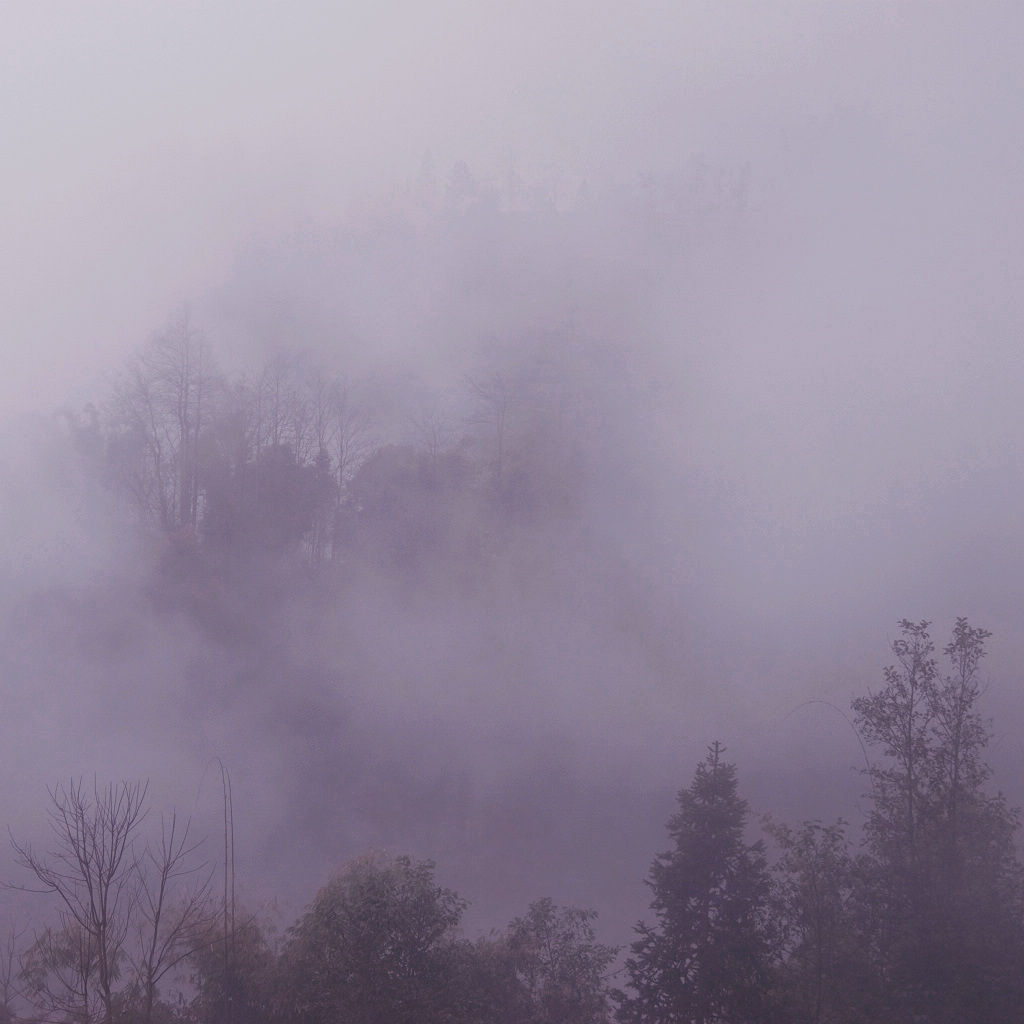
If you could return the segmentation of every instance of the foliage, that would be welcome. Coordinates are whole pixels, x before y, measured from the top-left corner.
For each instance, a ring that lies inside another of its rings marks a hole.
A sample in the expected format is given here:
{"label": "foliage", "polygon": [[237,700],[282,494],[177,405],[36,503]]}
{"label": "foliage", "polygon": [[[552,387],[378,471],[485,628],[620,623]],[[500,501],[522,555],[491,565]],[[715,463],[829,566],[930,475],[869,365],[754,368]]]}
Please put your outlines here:
{"label": "foliage", "polygon": [[443,558],[447,572],[458,566],[460,548],[478,546],[472,525],[479,508],[471,468],[463,453],[455,451],[432,455],[407,446],[389,445],[378,449],[364,461],[351,480],[339,519],[338,543],[349,555],[387,568],[412,569],[431,558]]}
{"label": "foliage", "polygon": [[451,946],[465,903],[453,891],[434,885],[432,861],[413,862],[407,855],[390,860],[374,855],[351,862],[318,892],[306,913],[290,930],[283,954],[283,1012],[286,1019],[320,1022],[376,1022],[394,1024],[424,1024],[445,1019],[450,998]]}
{"label": "foliage", "polygon": [[[993,773],[984,759],[992,728],[982,715],[980,669],[989,633],[960,618],[939,659],[926,622],[902,621],[882,688],[852,701],[857,727],[875,756],[866,769],[872,800],[858,853],[845,822],[807,821],[799,829],[765,819],[778,858],[769,873],[764,843],[747,839],[749,809],[720,743],[710,747],[667,825],[672,847],[654,858],[647,880],[655,922],[638,924],[625,966],[627,991],[608,992],[606,976],[619,951],[596,940],[594,912],[538,899],[503,931],[471,943],[458,933],[466,901],[435,882],[433,862],[371,855],[349,863],[319,891],[278,952],[254,918],[216,913],[196,845],[172,815],[147,839],[146,785],[127,782],[102,788],[73,781],[50,791],[51,851],[15,844],[16,857],[34,878],[31,889],[55,896],[55,916],[18,951],[24,930],[12,930],[0,950],[0,1018],[92,1024],[347,1024],[608,1024],[613,1012],[618,1024],[824,1024],[999,1023],[1019,1021],[1024,1001],[1024,871],[1017,854],[1018,813],[987,787]],[[395,448],[353,475],[353,496],[365,501],[411,487],[403,474],[430,470],[431,456]],[[449,452],[433,465],[455,490],[464,485],[462,454]]]}
{"label": "foliage", "polygon": [[194,995],[188,1002],[187,1019],[198,1024],[230,1024],[234,1021],[249,1024],[261,1024],[272,1021],[277,981],[277,958],[267,938],[266,932],[257,919],[243,912],[238,914],[240,921],[231,928],[199,935],[189,958],[190,980]]}
{"label": "foliage", "polygon": [[218,623],[234,599],[273,595],[284,578],[308,579],[307,566],[320,570],[320,580],[344,582],[378,570],[456,581],[461,590],[474,587],[489,555],[506,548],[501,535],[577,515],[586,478],[579,433],[594,415],[584,400],[585,380],[593,376],[593,353],[556,332],[523,352],[487,351],[479,375],[464,378],[462,402],[420,411],[394,409],[369,380],[358,385],[324,372],[299,355],[275,355],[254,372],[230,378],[217,370],[211,345],[184,308],[119,368],[102,401],[63,415],[69,439],[83,470],[101,478],[136,516],[143,535],[158,551],[157,597],[192,609],[205,624]]}
{"label": "foliage", "polygon": [[779,950],[773,1002],[784,1019],[795,1024],[818,1024],[830,1020],[869,1021],[877,1019],[877,1007],[870,1004],[869,938],[859,902],[860,887],[857,861],[851,854],[845,823],[841,819],[831,825],[809,820],[798,830],[766,820],[766,828],[781,852],[774,866],[775,876],[771,904]]}
{"label": "foliage", "polygon": [[492,935],[474,942],[464,941],[454,942],[445,953],[449,961],[450,993],[450,1020],[459,1024],[524,1024],[530,1020],[534,1009],[509,954],[504,935]]}
{"label": "foliage", "polygon": [[658,918],[655,927],[640,922],[626,967],[634,995],[621,994],[617,1019],[624,1024],[679,1024],[744,1021],[758,1018],[769,985],[770,951],[767,921],[769,878],[763,841],[748,844],[744,837],[749,805],[738,796],[735,766],[722,761],[723,747],[715,742],[697,769],[691,786],[678,794],[679,811],[667,823],[674,848],[654,858],[648,882],[655,895],[650,906]]}
{"label": "foliage", "polygon": [[926,622],[901,621],[902,636],[891,644],[897,663],[885,670],[885,687],[852,703],[866,741],[881,748],[885,760],[870,765],[873,805],[865,830],[869,858],[865,864],[864,899],[875,915],[877,983],[885,1001],[909,1021],[924,1013],[933,1021],[993,1021],[1005,1019],[1004,1008],[1022,1004],[1018,959],[1024,947],[1021,912],[1022,877],[1014,843],[1019,820],[1000,794],[988,794],[983,787],[992,774],[982,755],[992,733],[976,707],[983,691],[977,674],[989,633],[959,618],[943,652],[950,662],[950,674],[941,676]]}
{"label": "foliage", "polygon": [[551,899],[544,898],[531,904],[525,917],[515,919],[507,929],[506,948],[517,975],[528,996],[532,1011],[528,1019],[539,1024],[598,1024],[609,1019],[609,996],[604,975],[618,953],[617,949],[597,942],[592,922],[597,912],[568,907],[559,910]]}

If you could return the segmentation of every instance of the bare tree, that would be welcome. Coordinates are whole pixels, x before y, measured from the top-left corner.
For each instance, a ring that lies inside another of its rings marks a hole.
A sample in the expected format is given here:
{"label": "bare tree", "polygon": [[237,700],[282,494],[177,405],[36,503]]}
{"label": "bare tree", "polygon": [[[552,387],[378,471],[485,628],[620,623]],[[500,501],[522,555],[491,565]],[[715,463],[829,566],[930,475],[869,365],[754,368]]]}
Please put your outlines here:
{"label": "bare tree", "polygon": [[342,377],[334,382],[331,389],[331,425],[332,457],[339,488],[342,493],[359,465],[371,451],[375,442],[370,420],[366,412],[357,401],[354,389],[346,377]]}
{"label": "bare tree", "polygon": [[59,936],[89,953],[78,958],[84,966],[82,986],[84,996],[93,987],[102,1008],[102,1020],[109,1024],[113,1021],[114,986],[123,956],[133,903],[136,898],[134,841],[145,814],[146,787],[140,783],[111,784],[104,792],[94,785],[94,800],[90,800],[80,779],[51,789],[50,823],[58,844],[49,855],[40,854],[30,846],[15,845],[18,861],[32,872],[43,890],[58,896],[61,904]]}
{"label": "bare tree", "polygon": [[114,1024],[125,1002],[135,1002],[137,1019],[150,1022],[159,981],[190,952],[201,922],[207,920],[210,877],[193,861],[200,844],[190,840],[188,824],[180,830],[175,816],[162,821],[160,844],[152,847],[142,841],[140,831],[147,814],[147,783],[123,782],[101,789],[95,782],[90,794],[80,779],[50,789],[49,820],[56,844],[45,854],[28,845],[14,844],[17,860],[34,875],[37,885],[20,887],[58,897],[57,925],[41,933],[23,959],[22,976],[29,994],[45,1013],[73,1014],[83,1020]]}
{"label": "bare tree", "polygon": [[[202,841],[191,841],[189,823],[179,830],[176,815],[172,813],[169,820],[161,818],[161,835],[159,848],[148,847],[135,866],[138,884],[134,914],[135,947],[128,955],[141,1001],[141,1019],[147,1022],[151,1020],[159,982],[192,953],[196,942],[208,942],[216,927],[210,904],[212,874],[192,864],[193,855],[198,854]],[[170,902],[176,889],[180,895],[175,905]]]}
{"label": "bare tree", "polygon": [[257,450],[286,447],[299,459],[304,446],[307,418],[305,404],[296,380],[296,361],[284,355],[278,355],[266,364],[254,382],[255,418],[257,429]]}
{"label": "bare tree", "polygon": [[113,467],[117,481],[131,496],[141,511],[168,533],[196,527],[202,513],[202,493],[200,473],[200,444],[210,421],[212,393],[216,385],[209,348],[203,333],[194,326],[185,306],[170,321],[167,328],[128,361],[112,392],[112,409],[116,428]]}
{"label": "bare tree", "polygon": [[514,403],[515,387],[508,377],[503,374],[496,374],[486,380],[466,379],[471,391],[478,401],[479,411],[475,417],[475,421],[485,425],[492,434],[494,447],[493,468],[493,479],[499,484],[502,479],[505,451],[508,439],[510,410]]}
{"label": "bare tree", "polygon": [[415,443],[429,455],[431,459],[435,459],[456,449],[459,443],[459,423],[451,409],[443,406],[435,406],[424,411],[422,415],[411,420]]}
{"label": "bare tree", "polygon": [[329,394],[329,428],[330,452],[335,480],[335,501],[331,556],[341,549],[340,537],[343,519],[341,512],[346,495],[348,485],[359,466],[371,452],[374,442],[370,421],[364,409],[356,402],[353,390],[346,377],[332,383]]}

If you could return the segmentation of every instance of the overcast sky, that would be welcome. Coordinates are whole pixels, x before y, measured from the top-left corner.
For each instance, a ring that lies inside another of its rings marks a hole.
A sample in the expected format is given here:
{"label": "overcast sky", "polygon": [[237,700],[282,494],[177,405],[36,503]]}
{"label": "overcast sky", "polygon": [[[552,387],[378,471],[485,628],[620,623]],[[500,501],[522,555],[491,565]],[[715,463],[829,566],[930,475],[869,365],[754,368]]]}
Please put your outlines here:
{"label": "overcast sky", "polygon": [[[869,149],[885,146],[894,165],[875,170],[900,176],[888,196],[903,205],[963,202],[950,227],[974,242],[1014,249],[1021,153],[1019,46],[1021,18],[1016,5],[610,2],[492,4],[378,1],[337,4],[7,4],[0,41],[0,131],[5,142],[0,174],[1,340],[11,368],[0,387],[1,407],[18,410],[56,405],[107,357],[140,342],[178,302],[216,286],[252,233],[297,220],[332,222],[358,201],[380,198],[414,178],[429,152],[442,179],[460,158],[480,174],[500,176],[512,161],[528,181],[554,171],[572,186],[585,179],[593,190],[636,181],[644,172],[670,173],[697,155],[732,167],[752,163],[758,188],[791,187],[800,200],[823,190],[826,216],[834,214],[844,175],[864,184]],[[838,117],[860,124],[865,137],[818,144]],[[953,241],[940,225],[926,247]],[[966,222],[985,219],[981,233]],[[950,254],[962,270],[964,253]]]}

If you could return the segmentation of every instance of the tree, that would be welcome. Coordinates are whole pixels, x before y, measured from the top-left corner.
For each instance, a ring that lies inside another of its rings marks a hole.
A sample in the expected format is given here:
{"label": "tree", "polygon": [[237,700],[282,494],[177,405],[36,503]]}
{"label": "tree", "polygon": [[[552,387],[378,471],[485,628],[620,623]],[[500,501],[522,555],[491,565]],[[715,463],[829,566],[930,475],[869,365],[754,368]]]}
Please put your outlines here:
{"label": "tree", "polygon": [[930,777],[934,775],[935,753],[932,732],[936,706],[937,668],[927,622],[914,623],[904,619],[899,623],[903,636],[890,644],[898,664],[884,668],[885,687],[851,702],[857,726],[868,745],[881,745],[889,764],[874,763],[869,771],[874,809],[867,829],[877,850],[885,849],[887,859],[903,873],[910,870],[918,855],[921,820],[927,809],[927,790]]}
{"label": "tree", "polygon": [[140,512],[171,537],[195,530],[202,516],[201,448],[212,416],[212,397],[218,386],[205,336],[193,324],[185,306],[170,321],[167,328],[128,361],[113,391],[112,402],[115,430],[110,449],[110,463],[115,482],[131,496]]}
{"label": "tree", "polygon": [[432,459],[451,453],[459,447],[460,441],[459,422],[450,408],[440,405],[425,409],[420,416],[412,418],[411,422],[417,447],[424,452]]}
{"label": "tree", "polygon": [[415,570],[431,559],[443,560],[447,574],[452,575],[460,568],[460,560],[473,555],[480,546],[477,499],[469,466],[462,452],[455,451],[433,457],[410,446],[388,445],[378,449],[364,461],[349,483],[341,526],[335,541],[338,550],[383,567]]}
{"label": "tree", "polygon": [[332,545],[331,553],[333,558],[339,547],[338,538],[342,518],[341,511],[349,485],[361,463],[367,459],[374,446],[373,433],[369,416],[357,400],[356,391],[345,377],[333,383],[328,392],[326,427],[324,442],[335,474]]}
{"label": "tree", "polygon": [[287,1019],[322,1024],[427,1024],[451,1019],[454,933],[466,903],[453,892],[434,884],[432,861],[413,863],[407,855],[391,860],[375,854],[350,863],[319,891],[303,917],[290,929],[282,956],[283,1014]]}
{"label": "tree", "polygon": [[826,1021],[877,1021],[876,1008],[869,1003],[871,995],[868,938],[858,901],[859,885],[857,861],[850,854],[845,822],[840,819],[831,826],[808,820],[797,832],[788,826],[766,821],[766,828],[780,849],[771,903],[780,956],[773,999],[781,1018],[794,1024],[819,1024]]}
{"label": "tree", "polygon": [[992,772],[982,759],[982,753],[989,739],[989,728],[975,708],[983,692],[978,675],[980,659],[984,656],[984,643],[991,635],[990,631],[970,626],[966,618],[957,618],[950,643],[943,650],[950,661],[952,672],[937,685],[932,696],[935,742],[930,784],[939,802],[946,827],[948,849],[954,856],[963,832],[961,809],[966,802],[968,806]]}
{"label": "tree", "polygon": [[161,843],[156,847],[143,843],[139,832],[147,815],[147,784],[126,782],[101,788],[94,784],[91,796],[80,780],[50,790],[50,822],[57,844],[45,855],[29,845],[14,844],[18,862],[35,876],[37,891],[51,893],[58,898],[57,924],[38,936],[24,958],[21,975],[31,996],[44,1013],[57,1013],[77,1019],[115,1024],[124,1018],[130,1005],[132,1018],[147,1024],[153,1016],[159,982],[190,952],[189,942],[207,916],[208,877],[192,859],[199,845],[190,840],[188,827],[179,830],[176,818],[161,822]]}
{"label": "tree", "polygon": [[655,895],[650,906],[658,920],[654,927],[640,921],[626,969],[634,995],[619,994],[618,1020],[624,1024],[699,1024],[758,1020],[769,983],[769,946],[767,930],[769,879],[763,841],[748,844],[743,835],[749,812],[747,802],[738,796],[735,766],[722,761],[723,747],[716,741],[698,766],[691,786],[678,794],[678,811],[667,824],[674,848],[654,858],[647,883]]}
{"label": "tree", "polygon": [[492,933],[488,936],[479,938],[476,942],[457,941],[445,950],[451,995],[449,1000],[451,1024],[528,1024],[532,1019],[534,1007],[517,971],[508,947],[505,933]]}
{"label": "tree", "polygon": [[97,959],[95,946],[89,935],[75,923],[65,923],[60,927],[45,927],[22,956],[19,977],[23,994],[45,1019],[80,1021],[84,1024],[112,1019],[112,1012],[108,1006],[101,1005],[96,993],[97,975]]}
{"label": "tree", "polygon": [[474,419],[486,427],[493,436],[492,479],[499,487],[502,482],[505,452],[508,441],[510,416],[518,395],[514,383],[504,374],[498,373],[485,380],[467,378],[467,383],[478,404],[478,411]]}
{"label": "tree", "polygon": [[203,542],[233,559],[266,553],[305,554],[313,565],[321,565],[334,555],[341,498],[368,445],[368,426],[346,383],[328,378],[321,371],[301,372],[300,361],[277,357],[253,377],[244,377],[227,389],[205,449],[205,512],[202,523]]}
{"label": "tree", "polygon": [[128,947],[127,956],[131,981],[141,1020],[147,1022],[151,1020],[160,984],[170,972],[189,957],[196,945],[208,943],[214,931],[209,902],[211,876],[191,860],[202,843],[190,841],[188,823],[179,831],[177,817],[173,813],[168,821],[161,816],[159,845],[149,845],[134,859],[130,914],[135,941]]}
{"label": "tree", "polygon": [[0,1024],[9,1024],[13,1019],[13,1008],[16,992],[18,953],[19,945],[25,929],[19,929],[11,925],[0,943]]}
{"label": "tree", "polygon": [[221,935],[211,936],[206,929],[200,929],[193,939],[191,952],[188,959],[194,995],[189,1004],[189,1019],[203,1024],[263,1024],[272,1020],[277,974],[277,961],[265,929],[254,916],[242,913],[239,924],[231,926],[229,952]]}
{"label": "tree", "polygon": [[897,663],[885,669],[885,687],[853,702],[857,725],[868,744],[881,748],[882,758],[869,766],[873,805],[865,829],[868,854],[865,877],[866,899],[877,915],[876,973],[887,1002],[907,1021],[923,1015],[933,1021],[994,1021],[1016,1017],[1022,998],[1019,963],[1024,954],[1022,927],[1022,873],[1014,845],[1019,819],[1000,794],[991,795],[983,789],[992,774],[983,756],[992,731],[977,709],[982,692],[978,671],[990,633],[959,617],[944,652],[952,672],[941,676],[927,622],[900,621],[901,637],[890,644]]}
{"label": "tree", "polygon": [[600,1024],[609,1020],[609,995],[604,975],[619,951],[615,948],[597,942],[592,922],[597,912],[573,907],[558,909],[551,899],[544,898],[531,904],[525,917],[515,919],[507,930],[506,947],[517,974],[528,995],[533,1013],[520,1019],[541,1024]]}

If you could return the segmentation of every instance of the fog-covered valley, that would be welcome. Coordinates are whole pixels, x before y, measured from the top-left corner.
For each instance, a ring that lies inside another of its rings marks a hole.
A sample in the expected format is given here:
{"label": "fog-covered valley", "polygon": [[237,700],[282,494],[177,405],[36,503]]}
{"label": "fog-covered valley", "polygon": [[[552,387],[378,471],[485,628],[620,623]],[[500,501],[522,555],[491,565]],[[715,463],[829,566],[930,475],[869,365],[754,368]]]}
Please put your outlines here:
{"label": "fog-covered valley", "polygon": [[[43,111],[5,115],[23,146],[4,186],[9,270],[1,329],[9,362],[0,453],[0,764],[6,821],[17,840],[45,842],[47,789],[64,779],[149,779],[153,807],[191,816],[216,865],[224,812],[215,757],[231,770],[239,898],[287,928],[333,871],[374,849],[436,861],[438,880],[472,901],[460,927],[470,938],[503,926],[538,897],[596,910],[599,939],[622,947],[651,899],[643,880],[676,801],[712,741],[721,740],[754,813],[785,822],[846,817],[857,840],[871,802],[851,701],[881,687],[901,619],[930,620],[940,650],[959,615],[990,631],[980,712],[993,723],[991,788],[1022,800],[1020,521],[1020,130],[1014,111],[1016,14],[877,7],[707,10],[653,5],[659,16],[600,4],[581,27],[538,9],[493,21],[446,3],[450,35],[418,13],[401,25],[368,10],[360,27],[315,4],[305,29],[262,9],[227,57],[232,20],[210,13],[209,39],[190,42],[188,14],[20,16],[3,79]],[[378,94],[346,100],[359,68],[336,69],[325,36],[363,33]],[[185,74],[132,100],[144,56],[167,68],[173,40],[188,54],[209,101],[199,107]],[[97,52],[73,57],[62,88],[43,78],[84,31]],[[431,118],[401,55],[430,82]],[[33,901],[8,891],[11,916],[28,921]],[[99,68],[108,65],[77,100],[71,78]],[[515,41],[529,57],[520,68],[495,38]],[[14,852],[0,857],[4,877],[18,876]],[[91,123],[106,150],[80,134]]]}

